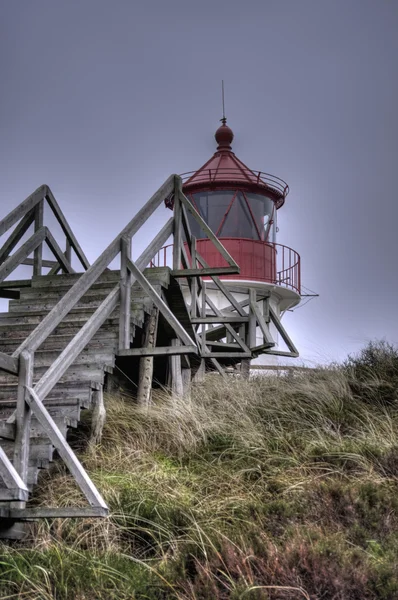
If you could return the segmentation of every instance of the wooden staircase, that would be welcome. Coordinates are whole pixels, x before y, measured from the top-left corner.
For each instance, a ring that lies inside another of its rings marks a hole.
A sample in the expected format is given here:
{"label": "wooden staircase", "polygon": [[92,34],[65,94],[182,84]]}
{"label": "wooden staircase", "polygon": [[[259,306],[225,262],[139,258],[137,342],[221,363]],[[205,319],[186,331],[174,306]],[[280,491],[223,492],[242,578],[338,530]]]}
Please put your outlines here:
{"label": "wooden staircase", "polygon": [[[44,404],[65,438],[69,428],[78,426],[82,410],[93,408],[96,399],[102,392],[107,373],[113,373],[118,346],[119,326],[119,305],[112,313],[44,400]],[[10,300],[9,312],[0,313],[0,351],[11,355],[81,275],[77,274],[63,274],[65,275],[33,277],[30,287],[22,288],[19,300]],[[45,372],[49,368],[86,321],[94,312],[120,279],[120,271],[106,271],[80,300],[35,353],[33,384],[37,383]],[[16,376],[0,371],[0,430],[1,444],[11,461],[14,449],[15,424],[6,422],[16,409],[18,384]],[[30,428],[30,453],[27,483],[29,490],[37,481],[39,470],[48,468],[54,456],[54,447],[37,419],[33,415]],[[132,289],[131,316],[131,343],[133,343],[135,331],[143,326],[145,314],[150,312],[153,304],[136,282]],[[145,274],[160,295],[163,287],[167,287],[165,274],[159,275],[159,269],[146,269]],[[5,488],[0,480],[0,502]]]}
{"label": "wooden staircase", "polygon": [[[269,294],[259,298],[255,289],[247,289],[247,299],[239,303],[218,275],[239,273],[239,267],[182,192],[181,178],[172,174],[90,267],[83,252],[48,186],[41,186],[0,222],[0,237],[14,226],[12,233],[0,249],[0,298],[9,298],[9,311],[0,315],[0,537],[18,538],[18,522],[43,517],[69,517],[106,516],[109,508],[67,442],[68,431],[78,426],[83,411],[101,406],[104,384],[113,377],[114,368],[149,365],[141,390],[150,391],[155,361],[161,359],[172,393],[184,394],[196,374],[212,368],[225,377],[225,367],[237,365],[263,352],[293,356],[297,356],[297,351],[269,304]],[[49,468],[56,451],[65,463],[89,503],[85,508],[31,507],[29,501],[40,471]],[[131,239],[165,199],[173,197],[174,213],[136,260],[131,259]],[[190,229],[188,213],[212,242],[227,266],[210,267],[197,251],[196,240]],[[66,248],[64,252],[43,221],[44,204],[49,204],[65,235]],[[153,268],[152,260],[172,235],[173,239],[173,258],[171,267]],[[204,277],[228,300],[226,309],[217,308],[206,291],[208,284]],[[275,345],[269,330],[271,320],[289,348],[289,353],[272,349]],[[33,278],[22,280],[10,279],[10,275],[21,265],[33,266]],[[44,243],[50,248],[56,260],[44,260],[42,255]],[[143,336],[143,327],[148,334],[155,321],[157,341],[149,341],[151,335]],[[71,259],[77,259],[85,272],[75,273]],[[256,347],[256,328],[262,332],[263,343]],[[23,243],[23,237],[32,224],[34,234]],[[109,270],[116,259],[120,259],[120,270]],[[264,304],[263,312],[259,311],[258,301]]]}

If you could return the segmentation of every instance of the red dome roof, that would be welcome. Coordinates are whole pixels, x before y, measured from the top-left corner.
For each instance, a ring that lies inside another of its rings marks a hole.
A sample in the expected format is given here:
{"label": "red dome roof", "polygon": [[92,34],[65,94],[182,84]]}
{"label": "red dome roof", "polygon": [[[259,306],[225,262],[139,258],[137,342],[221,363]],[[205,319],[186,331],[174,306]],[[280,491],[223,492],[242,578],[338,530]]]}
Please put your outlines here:
{"label": "red dome roof", "polygon": [[282,180],[262,172],[250,170],[232,151],[231,144],[234,138],[233,130],[226,124],[226,119],[222,119],[222,124],[216,131],[215,138],[218,145],[217,150],[213,156],[197,171],[182,174],[184,192],[189,193],[202,190],[217,189],[224,189],[228,186],[238,187],[250,192],[266,194],[273,198],[278,209],[283,204],[288,191],[288,185]]}

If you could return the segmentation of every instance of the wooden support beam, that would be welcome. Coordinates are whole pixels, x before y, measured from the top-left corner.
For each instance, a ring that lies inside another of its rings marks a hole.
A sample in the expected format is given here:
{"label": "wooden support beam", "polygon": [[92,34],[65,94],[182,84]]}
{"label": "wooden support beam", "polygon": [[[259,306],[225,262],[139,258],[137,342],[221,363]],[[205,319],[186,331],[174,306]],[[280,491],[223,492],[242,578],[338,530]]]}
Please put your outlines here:
{"label": "wooden support beam", "polygon": [[180,269],[172,271],[172,276],[177,278],[194,277],[198,277],[220,275],[228,275],[237,273],[237,272],[235,267],[208,267],[210,268],[186,269]]}
{"label": "wooden support beam", "polygon": [[[220,290],[233,306],[234,308],[240,315],[245,316],[246,314],[245,312],[233,295],[226,286],[219,278],[215,276],[211,276],[213,281]],[[197,261],[201,264],[203,268],[209,268],[208,264],[197,251]]]}
{"label": "wooden support beam", "polygon": [[294,358],[300,357],[298,352],[291,352],[275,350],[270,350],[265,353],[268,355],[282,356]]}
{"label": "wooden support beam", "polygon": [[144,291],[150,298],[155,305],[183,343],[190,346],[195,345],[193,341],[169,308],[146,278],[131,260],[127,259],[127,265],[134,277],[138,282]]}
{"label": "wooden support beam", "polygon": [[[297,357],[299,356],[299,352],[291,339],[287,333],[280,320],[277,316],[272,307],[270,305],[269,311],[271,319],[275,326],[278,332],[281,336],[283,340],[286,344],[292,354]],[[279,354],[281,355],[285,355],[289,356],[289,354]],[[269,352],[270,355],[273,352]]]}
{"label": "wooden support beam", "polygon": [[66,258],[63,252],[59,246],[55,239],[47,227],[46,228],[46,242],[49,247],[57,259],[57,261],[66,273],[73,273],[75,272],[68,260]]}
{"label": "wooden support beam", "polygon": [[[34,251],[34,259],[33,272],[33,276],[40,276],[42,273],[42,262],[43,244],[39,244]],[[43,227],[44,207],[44,200],[42,200],[35,206],[35,232],[39,231]]]}
{"label": "wooden support beam", "polygon": [[189,354],[198,354],[198,349],[196,345],[189,346],[184,345],[180,346],[161,346],[150,348],[151,347],[133,348],[123,350],[119,350],[117,354],[119,356],[130,357],[161,356],[165,355],[165,356]]}
{"label": "wooden support beam", "polygon": [[121,240],[121,257],[120,278],[120,297],[119,320],[119,349],[126,349],[130,347],[131,337],[131,273],[127,267],[127,259],[131,259],[131,239],[127,237],[123,237]]}
{"label": "wooden support beam", "polygon": [[0,282],[0,289],[15,289],[17,290],[23,287],[25,288],[27,287],[31,287],[32,281],[31,279],[27,279],[25,280],[14,280],[4,281]]}
{"label": "wooden support beam", "polygon": [[11,462],[8,458],[5,452],[0,445],[0,475],[8,489],[19,489],[28,492],[26,485]]}
{"label": "wooden support beam", "polygon": [[223,358],[252,358],[252,353],[250,352],[221,352],[223,351],[218,352],[214,352],[206,351],[206,352],[201,354],[202,358],[214,358],[218,359]]}
{"label": "wooden support beam", "polygon": [[218,372],[223,378],[224,379],[226,379],[226,374],[224,370],[216,358],[211,358],[210,360]]}
{"label": "wooden support beam", "polygon": [[17,375],[19,370],[19,363],[18,359],[11,356],[5,353],[1,352],[0,353],[0,370],[6,371],[8,373],[12,374]]}
{"label": "wooden support beam", "polygon": [[26,396],[26,400],[34,414],[42,426],[47,436],[50,440],[67,466],[79,487],[86,497],[88,501],[92,506],[99,507],[107,511],[107,506],[105,502],[67,442],[35,391],[32,387],[28,386],[26,388],[29,393]]}
{"label": "wooden support beam", "polygon": [[9,237],[1,248],[0,251],[0,263],[1,265],[21,239],[28,229],[33,222],[35,215],[35,209],[32,209],[25,215]]}
{"label": "wooden support beam", "polygon": [[[152,389],[153,369],[154,363],[153,354],[143,354],[140,359],[137,395],[137,403],[142,406],[149,406],[151,401]],[[146,318],[141,351],[142,350],[153,350],[156,344],[159,310],[155,307],[153,307],[152,311]]]}
{"label": "wooden support beam", "polygon": [[[43,259],[42,262],[42,266],[48,268],[52,268],[58,264],[56,261]],[[34,259],[29,258],[26,258],[20,263],[27,266],[34,266]]]}
{"label": "wooden support beam", "polygon": [[41,518],[102,518],[108,516],[108,509],[101,507],[63,507],[57,508],[37,507],[35,508],[11,509],[9,513],[9,518],[19,520],[29,520]]}
{"label": "wooden support beam", "polygon": [[[66,237],[67,241],[74,250],[77,257],[86,271],[89,268],[90,264],[67,221],[50,188],[46,185],[46,199],[51,209],[62,229]],[[65,253],[65,257],[70,264],[71,261],[71,257]]]}
{"label": "wooden support beam", "polygon": [[43,198],[45,194],[46,186],[42,185],[37,189],[27,198],[21,203],[3,219],[0,222],[0,237],[10,228],[22,218],[38,204]]}
{"label": "wooden support beam", "polygon": [[38,247],[44,241],[46,234],[45,228],[43,227],[34,234],[19,248],[0,265],[0,282],[4,281],[8,275],[10,275],[14,269]]}
{"label": "wooden support beam", "polygon": [[[181,361],[181,355],[175,354],[170,356],[171,382],[171,387],[172,393],[178,396],[182,396],[184,392],[182,376]],[[172,346],[178,347],[180,344],[180,339],[171,339]]]}
{"label": "wooden support beam", "polygon": [[[246,344],[244,340],[244,335],[239,335],[233,328],[230,324],[225,324],[225,328],[228,335],[238,343],[241,348],[244,352],[250,352],[249,348]],[[206,293],[206,302],[210,308],[216,316],[223,316],[224,308],[223,311],[218,309],[212,301],[210,297]],[[208,341],[205,342],[208,343]]]}
{"label": "wooden support beam", "polygon": [[249,299],[250,305],[249,303],[250,308],[249,315],[248,338],[247,343],[250,349],[256,346],[256,316],[252,309],[257,300],[256,299],[256,289],[249,289]]}
{"label": "wooden support beam", "polygon": [[[262,333],[264,339],[264,343],[270,347],[275,346],[275,343],[270,333],[269,328],[264,319],[261,313],[256,300],[250,298],[250,309],[252,313],[255,317]],[[256,347],[256,342],[255,345]]]}
{"label": "wooden support beam", "polygon": [[33,357],[29,352],[25,351],[19,357],[20,368],[19,372],[17,398],[17,405],[15,413],[15,436],[13,461],[15,468],[25,483],[27,480],[30,445],[30,437],[31,411],[29,406],[26,402],[26,386],[32,385],[33,377]]}
{"label": "wooden support beam", "polygon": [[243,323],[249,321],[249,318],[246,314],[244,317],[232,316],[227,317],[223,316],[211,317],[212,316],[201,317],[197,317],[190,320],[194,324],[205,324],[203,323],[211,324],[234,323]]}

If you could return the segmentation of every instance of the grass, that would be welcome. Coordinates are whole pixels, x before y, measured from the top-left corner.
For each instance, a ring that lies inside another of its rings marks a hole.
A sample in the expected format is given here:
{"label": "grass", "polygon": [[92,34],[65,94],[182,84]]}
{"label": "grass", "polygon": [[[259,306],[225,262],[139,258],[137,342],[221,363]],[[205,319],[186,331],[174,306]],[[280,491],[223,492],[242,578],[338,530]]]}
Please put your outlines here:
{"label": "grass", "polygon": [[[148,411],[121,397],[107,397],[107,420],[101,445],[83,452],[80,456],[111,508],[111,516],[103,520],[49,520],[33,525],[30,541],[0,548],[0,597],[54,600],[136,599],[222,600],[226,599],[391,600],[398,598],[398,396],[398,351],[384,342],[371,344],[355,357],[349,357],[345,363],[289,377],[265,377],[225,382],[216,376],[209,376],[193,389],[190,402],[159,393]],[[55,465],[51,473],[40,481],[39,502],[56,505],[78,504],[82,499],[61,465]]]}

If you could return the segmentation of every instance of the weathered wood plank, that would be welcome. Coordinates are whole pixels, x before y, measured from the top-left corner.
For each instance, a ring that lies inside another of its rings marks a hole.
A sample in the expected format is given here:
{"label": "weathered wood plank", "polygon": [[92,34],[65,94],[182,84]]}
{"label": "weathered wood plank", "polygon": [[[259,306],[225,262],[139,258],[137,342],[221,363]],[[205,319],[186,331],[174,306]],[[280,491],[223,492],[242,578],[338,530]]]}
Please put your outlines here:
{"label": "weathered wood plank", "polygon": [[26,389],[30,393],[26,395],[26,400],[34,414],[45,430],[47,435],[65,463],[82,491],[91,505],[100,507],[107,510],[107,506],[105,502],[83,467],[61,433],[33,388],[27,385]]}
{"label": "weathered wood plank", "polygon": [[183,345],[185,346],[167,346],[161,347],[161,346],[150,348],[151,347],[136,348],[132,348],[118,351],[118,356],[134,356],[138,357],[147,356],[160,356],[164,355],[166,356],[186,354],[198,354],[198,349],[196,345],[189,346]]}
{"label": "weathered wood plank", "polygon": [[11,518],[21,520],[28,520],[40,518],[93,518],[97,517],[102,518],[108,516],[108,509],[101,507],[56,507],[52,508],[48,507],[36,507],[38,508],[11,509],[9,514]]}
{"label": "weathered wood plank", "polygon": [[42,243],[45,239],[46,231],[44,227],[43,227],[34,234],[19,248],[0,265],[0,282],[4,281],[9,274]]}
{"label": "weathered wood plank", "polygon": [[2,352],[0,352],[0,371],[2,370],[7,372],[8,373],[16,375],[18,374],[19,364],[19,363],[18,359],[8,355]]}

